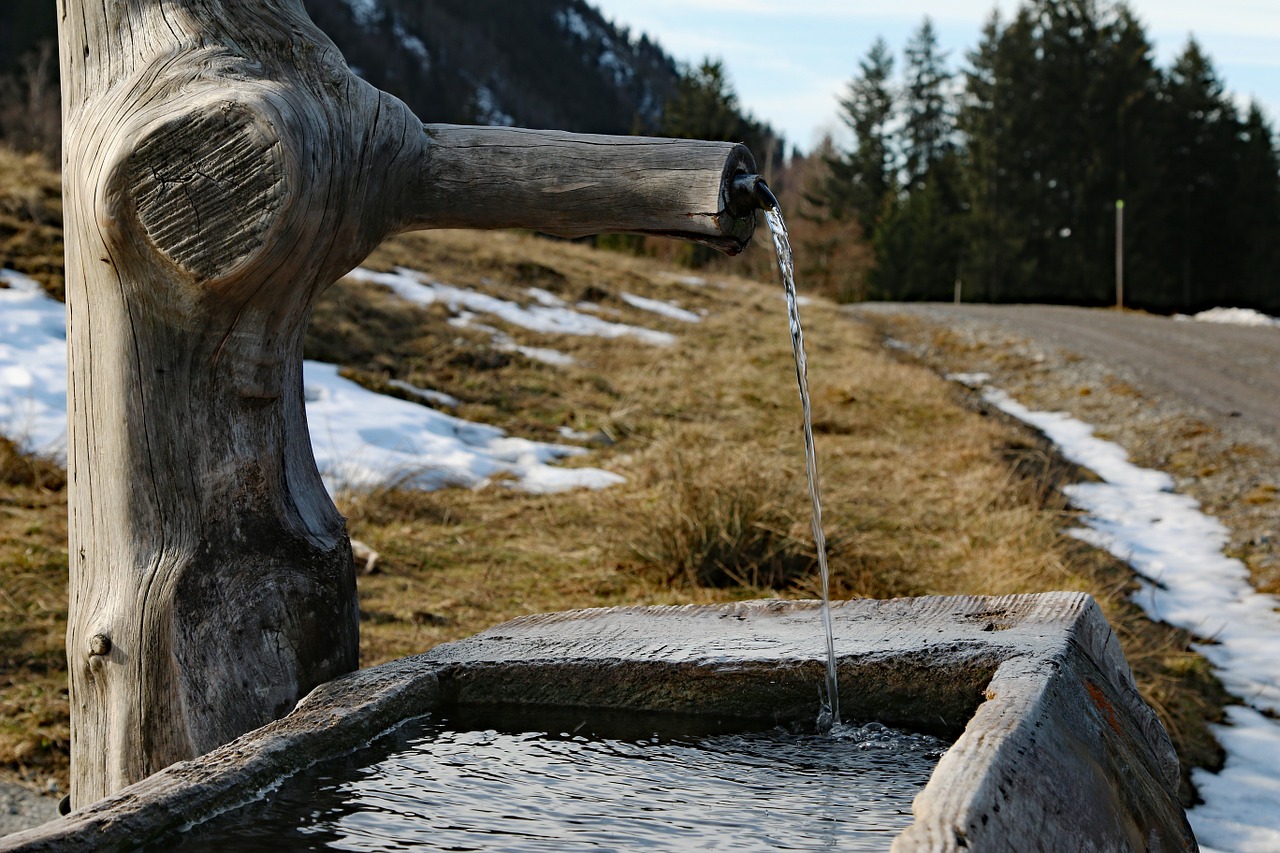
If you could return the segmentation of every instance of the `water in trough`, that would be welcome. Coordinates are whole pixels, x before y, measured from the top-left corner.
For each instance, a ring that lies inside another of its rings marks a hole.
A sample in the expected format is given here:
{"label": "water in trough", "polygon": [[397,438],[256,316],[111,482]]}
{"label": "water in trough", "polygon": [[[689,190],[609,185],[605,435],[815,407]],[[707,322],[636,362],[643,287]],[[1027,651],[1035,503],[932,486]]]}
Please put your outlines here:
{"label": "water in trough", "polygon": [[327,850],[384,851],[412,849],[441,850],[563,851],[720,849],[740,851],[817,850],[885,851],[911,820],[910,801],[927,781],[946,745],[933,737],[894,731],[878,724],[842,726],[830,734],[754,728],[703,718],[588,712],[539,712],[510,708],[457,708],[447,717],[420,718],[383,737],[367,749],[283,782],[258,802],[194,828],[169,848],[189,853],[229,850],[266,853]]}

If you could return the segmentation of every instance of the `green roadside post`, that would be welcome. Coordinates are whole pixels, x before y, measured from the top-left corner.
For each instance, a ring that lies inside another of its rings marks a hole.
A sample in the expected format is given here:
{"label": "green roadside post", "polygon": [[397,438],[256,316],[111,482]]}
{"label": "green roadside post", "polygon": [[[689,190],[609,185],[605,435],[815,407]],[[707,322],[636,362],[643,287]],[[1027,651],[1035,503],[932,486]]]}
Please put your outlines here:
{"label": "green roadside post", "polygon": [[1116,310],[1123,310],[1124,300],[1124,249],[1123,244],[1124,222],[1124,212],[1125,204],[1122,198],[1115,201],[1116,221],[1116,257],[1115,261],[1116,289]]}

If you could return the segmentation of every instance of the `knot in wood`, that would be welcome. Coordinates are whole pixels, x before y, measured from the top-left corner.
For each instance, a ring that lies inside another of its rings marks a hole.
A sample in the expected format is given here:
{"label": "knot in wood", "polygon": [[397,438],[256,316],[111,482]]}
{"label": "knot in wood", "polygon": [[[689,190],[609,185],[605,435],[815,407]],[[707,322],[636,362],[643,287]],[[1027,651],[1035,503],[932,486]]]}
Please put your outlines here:
{"label": "knot in wood", "polygon": [[97,657],[104,656],[110,653],[112,646],[112,642],[109,637],[100,633],[92,636],[89,643],[89,650],[90,656]]}
{"label": "knot in wood", "polygon": [[223,278],[259,254],[267,242],[272,227],[279,220],[286,196],[286,176],[279,138],[249,105],[224,101],[170,120],[148,133],[130,155],[123,175],[125,191],[131,193],[137,220],[150,243],[165,257],[201,281]]}

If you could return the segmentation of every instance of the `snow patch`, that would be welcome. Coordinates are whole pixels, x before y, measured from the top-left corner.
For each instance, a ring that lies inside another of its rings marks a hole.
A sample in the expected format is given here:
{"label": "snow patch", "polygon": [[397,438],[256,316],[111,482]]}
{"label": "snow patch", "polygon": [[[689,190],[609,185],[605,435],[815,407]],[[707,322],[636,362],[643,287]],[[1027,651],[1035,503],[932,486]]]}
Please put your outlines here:
{"label": "snow patch", "polygon": [[0,271],[0,331],[0,432],[16,443],[23,452],[66,462],[66,306],[46,295],[36,281],[9,270]]}
{"label": "snow patch", "polygon": [[[479,486],[498,478],[510,481],[513,487],[538,494],[578,488],[601,489],[623,481],[620,476],[600,469],[554,467],[554,462],[584,453],[581,448],[513,438],[497,427],[469,422],[413,402],[378,394],[338,375],[338,366],[307,360],[304,364],[304,399],[316,462],[331,493],[345,488],[367,488],[395,483],[408,487],[430,489],[452,484]],[[0,269],[0,428],[26,452],[66,458],[66,308],[45,294],[34,280]],[[394,379],[390,384],[440,405],[457,406],[455,398]]]}
{"label": "snow patch", "polygon": [[345,0],[346,4],[350,10],[353,18],[357,25],[368,32],[375,31],[383,18],[384,13],[377,0]]}
{"label": "snow patch", "polygon": [[699,323],[703,320],[700,315],[669,302],[642,297],[625,292],[620,292],[619,297],[625,302],[633,307],[686,323]]}
{"label": "snow patch", "polygon": [[1219,521],[1202,513],[1195,499],[1172,492],[1174,481],[1165,473],[1132,465],[1122,447],[1095,437],[1091,426],[1062,413],[1030,411],[1001,390],[987,387],[982,394],[993,405],[1042,431],[1070,461],[1094,471],[1103,482],[1074,484],[1063,489],[1074,505],[1086,512],[1082,527],[1067,532],[1128,562],[1139,576],[1140,588],[1134,599],[1155,618],[1186,629],[1203,640],[1193,645],[1209,661],[1228,690],[1245,704],[1228,708],[1228,724],[1212,727],[1227,754],[1224,770],[1216,774],[1197,769],[1192,777],[1205,802],[1187,813],[1198,838],[1209,847],[1246,853],[1280,850],[1280,737],[1280,723],[1270,716],[1280,712],[1280,654],[1276,654],[1280,627],[1276,596],[1259,594],[1251,585],[1246,565],[1223,554],[1229,535]]}
{"label": "snow patch", "polygon": [[593,36],[593,31],[579,12],[572,7],[555,11],[555,19],[562,29],[582,40],[591,40]]}
{"label": "snow patch", "polygon": [[352,488],[365,489],[392,483],[411,488],[433,489],[448,485],[481,486],[498,477],[513,477],[516,488],[533,493],[548,493],[580,488],[600,489],[622,482],[622,477],[596,468],[554,468],[548,463],[584,453],[583,449],[511,437],[497,427],[469,422],[420,405],[371,392],[356,383],[338,376],[338,366],[309,361],[303,363],[308,418],[317,465],[331,492]]}
{"label": "snow patch", "polygon": [[610,73],[615,87],[624,88],[634,80],[636,71],[611,49],[606,48],[600,55],[597,61],[600,68]]}
{"label": "snow patch", "polygon": [[665,274],[661,277],[673,283],[694,287],[704,287],[708,285],[708,280],[704,277],[694,275],[682,274]]}
{"label": "snow patch", "polygon": [[1174,320],[1185,321],[1193,321],[1248,326],[1259,326],[1280,327],[1280,318],[1272,317],[1252,309],[1217,307],[1203,311],[1191,316],[1179,314],[1175,316]]}
{"label": "snow patch", "polygon": [[451,395],[430,389],[421,388],[403,380],[394,379],[389,380],[387,384],[414,396],[440,406],[451,408],[457,408],[460,402]]}
{"label": "snow patch", "polygon": [[474,97],[477,123],[482,125],[512,127],[516,124],[514,116],[502,109],[495,93],[486,85],[480,84],[475,87]]}
{"label": "snow patch", "polygon": [[518,344],[510,336],[495,330],[492,335],[491,340],[493,346],[500,351],[517,353],[535,361],[558,367],[568,367],[578,364],[573,356],[551,348],[526,346]]}
{"label": "snow patch", "polygon": [[675,336],[664,332],[625,324],[609,322],[569,308],[553,294],[543,291],[534,299],[538,304],[526,306],[472,290],[467,290],[435,282],[420,273],[402,267],[393,273],[377,273],[359,267],[346,276],[352,280],[380,284],[389,288],[405,300],[423,305],[442,303],[458,316],[465,311],[492,315],[514,326],[542,333],[611,338],[630,337],[652,345],[667,346],[675,343]]}
{"label": "snow patch", "polygon": [[425,43],[419,38],[408,31],[398,19],[393,23],[393,34],[408,52],[418,58],[422,65],[421,70],[425,72],[431,68],[431,57]]}
{"label": "snow patch", "polygon": [[562,426],[558,428],[558,434],[562,437],[568,440],[587,441],[594,439],[597,434],[576,430],[568,426]]}
{"label": "snow patch", "polygon": [[966,386],[971,389],[977,389],[981,388],[989,383],[992,377],[989,373],[979,372],[973,373],[952,373],[946,374],[944,378],[949,381],[953,381]]}
{"label": "snow patch", "polygon": [[607,29],[592,25],[576,9],[568,8],[555,11],[554,17],[557,23],[565,33],[591,46],[598,46],[600,52],[595,59],[596,66],[609,75],[615,86],[622,88],[633,82],[636,76],[635,70],[620,52],[620,47]]}

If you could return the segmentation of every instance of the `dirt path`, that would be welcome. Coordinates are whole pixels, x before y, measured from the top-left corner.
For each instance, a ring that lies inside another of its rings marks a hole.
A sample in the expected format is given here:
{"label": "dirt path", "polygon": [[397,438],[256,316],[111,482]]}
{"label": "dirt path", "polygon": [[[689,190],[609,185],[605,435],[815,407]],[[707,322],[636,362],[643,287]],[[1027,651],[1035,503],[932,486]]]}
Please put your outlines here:
{"label": "dirt path", "polygon": [[1066,411],[1098,428],[1099,434],[1124,446],[1136,463],[1173,474],[1179,490],[1193,496],[1232,531],[1228,554],[1245,560],[1260,591],[1280,592],[1280,329],[1178,321],[1148,315],[1066,307],[915,304],[865,304],[849,308],[852,315],[877,327],[893,345],[940,372],[989,372],[991,381],[1031,408]]}

